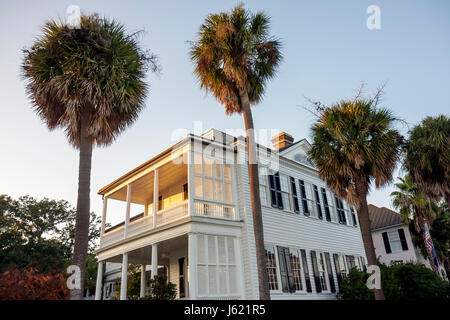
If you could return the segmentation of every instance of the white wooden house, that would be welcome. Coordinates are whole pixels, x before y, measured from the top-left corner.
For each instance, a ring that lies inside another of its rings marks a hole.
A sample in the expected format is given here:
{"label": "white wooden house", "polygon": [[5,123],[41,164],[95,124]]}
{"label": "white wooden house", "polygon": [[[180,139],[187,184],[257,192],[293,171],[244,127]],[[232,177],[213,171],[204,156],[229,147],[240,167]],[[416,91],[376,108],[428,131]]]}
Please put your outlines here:
{"label": "white wooden house", "polygon": [[[177,286],[177,297],[189,299],[258,299],[258,282],[248,172],[244,139],[212,129],[200,136],[191,134],[168,149],[104,187],[98,193],[104,198],[100,247],[96,252],[99,262],[96,299],[109,298],[115,284],[126,278],[128,264],[142,264],[141,296],[145,294],[145,279],[158,272],[166,274],[169,280]],[[366,259],[356,212],[333,194],[319,178],[316,169],[307,161],[306,152],[310,146],[306,139],[294,143],[290,135],[282,133],[272,139],[273,149],[258,145],[259,174],[267,268],[272,299],[335,299],[340,279],[353,267],[364,268]],[[123,201],[123,223],[105,230],[109,201]],[[131,205],[142,205],[142,213],[130,218]],[[122,281],[120,299],[126,299],[126,281]]]}

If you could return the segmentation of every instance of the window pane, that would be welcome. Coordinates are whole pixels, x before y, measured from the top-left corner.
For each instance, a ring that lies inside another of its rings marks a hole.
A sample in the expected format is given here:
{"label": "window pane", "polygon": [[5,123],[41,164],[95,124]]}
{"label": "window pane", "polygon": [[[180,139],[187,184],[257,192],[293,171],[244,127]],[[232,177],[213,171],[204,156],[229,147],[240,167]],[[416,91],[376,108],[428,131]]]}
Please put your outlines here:
{"label": "window pane", "polygon": [[228,293],[227,284],[227,276],[228,268],[225,266],[220,266],[218,267],[219,275],[219,293],[223,294],[227,294]]}
{"label": "window pane", "polygon": [[211,159],[204,157],[204,166],[205,176],[211,176],[213,175],[212,171],[213,161]]}
{"label": "window pane", "polygon": [[226,264],[226,259],[225,244],[225,240],[224,236],[219,236],[217,237],[218,245],[218,250],[219,264]]}
{"label": "window pane", "polygon": [[198,268],[198,291],[199,295],[206,295],[207,293],[207,268],[208,267],[199,265]]}
{"label": "window pane", "polygon": [[230,293],[236,293],[238,292],[237,279],[237,268],[234,266],[230,266],[228,267],[229,273],[229,279]]}
{"label": "window pane", "polygon": [[228,180],[231,180],[231,168],[229,164],[225,164],[224,167],[224,178]]}
{"label": "window pane", "polygon": [[202,235],[198,235],[197,238],[198,256],[198,263],[206,263],[206,256],[205,245],[204,241],[205,237]]}
{"label": "window pane", "polygon": [[204,184],[205,194],[205,198],[208,199],[213,199],[213,184],[212,179],[205,178],[204,180],[205,186]]}
{"label": "window pane", "polygon": [[231,237],[227,237],[227,243],[228,259],[228,263],[231,264],[235,264],[235,254],[234,239]]}
{"label": "window pane", "polygon": [[212,265],[208,266],[208,270],[209,288],[209,293],[212,294],[216,294],[218,293],[217,282],[217,266],[210,266]]}
{"label": "window pane", "polygon": [[216,252],[215,237],[213,236],[207,236],[208,241],[208,264],[215,264],[216,262]]}
{"label": "window pane", "polygon": [[214,174],[216,178],[222,178],[222,164],[217,162],[216,160],[215,165],[215,169]]}
{"label": "window pane", "polygon": [[271,246],[265,246],[266,265],[268,277],[269,287],[270,290],[278,290],[278,282],[276,270],[276,266],[275,253],[274,248]]}
{"label": "window pane", "polygon": [[223,200],[222,180],[218,181],[216,179],[215,184],[215,199],[220,201]]}
{"label": "window pane", "polygon": [[224,184],[225,188],[225,200],[228,202],[232,202],[232,196],[231,183],[226,183]]}
{"label": "window pane", "polygon": [[200,174],[202,174],[202,155],[197,153],[194,153],[194,172]]}
{"label": "window pane", "polygon": [[200,177],[194,177],[194,193],[196,197],[203,197],[202,190],[202,178]]}

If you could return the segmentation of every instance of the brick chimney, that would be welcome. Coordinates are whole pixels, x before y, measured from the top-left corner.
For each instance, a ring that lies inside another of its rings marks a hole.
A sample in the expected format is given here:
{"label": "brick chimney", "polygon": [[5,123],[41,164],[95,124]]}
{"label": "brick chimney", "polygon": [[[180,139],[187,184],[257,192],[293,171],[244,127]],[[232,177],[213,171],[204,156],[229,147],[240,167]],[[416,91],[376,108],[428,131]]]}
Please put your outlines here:
{"label": "brick chimney", "polygon": [[274,150],[280,150],[288,147],[292,145],[294,141],[293,137],[285,132],[282,132],[272,137],[271,140],[273,147]]}

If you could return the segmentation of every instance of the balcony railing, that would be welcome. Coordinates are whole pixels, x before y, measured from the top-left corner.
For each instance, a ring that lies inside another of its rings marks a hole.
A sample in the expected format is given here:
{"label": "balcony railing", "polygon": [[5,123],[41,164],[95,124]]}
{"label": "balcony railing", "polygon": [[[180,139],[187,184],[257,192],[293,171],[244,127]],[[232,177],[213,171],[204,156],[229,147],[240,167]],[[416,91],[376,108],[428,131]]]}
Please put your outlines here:
{"label": "balcony railing", "polygon": [[213,202],[210,202],[202,200],[194,200],[194,206],[192,216],[207,216],[217,218],[227,219],[234,220],[236,219],[235,210],[234,206],[225,205]]}
{"label": "balcony railing", "polygon": [[[114,243],[123,239],[137,235],[153,228],[163,226],[181,219],[189,215],[188,202],[187,200],[166,209],[157,212],[157,223],[154,227],[153,220],[153,213],[145,217],[143,214],[133,217],[128,225],[127,235],[125,236],[124,223],[115,226],[106,231],[101,240],[101,246],[105,246]],[[191,213],[192,216],[204,216],[232,220],[236,220],[236,214],[234,206],[226,205],[218,203],[195,199],[193,202],[193,209]]]}

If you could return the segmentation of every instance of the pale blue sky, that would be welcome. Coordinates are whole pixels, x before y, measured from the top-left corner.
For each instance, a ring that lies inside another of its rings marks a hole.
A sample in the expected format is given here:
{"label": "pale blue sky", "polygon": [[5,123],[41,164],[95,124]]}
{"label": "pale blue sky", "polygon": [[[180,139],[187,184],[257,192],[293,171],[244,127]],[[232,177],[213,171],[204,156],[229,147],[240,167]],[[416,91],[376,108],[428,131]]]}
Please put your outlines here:
{"label": "pale blue sky", "polygon": [[[188,58],[188,41],[194,39],[199,26],[208,13],[229,9],[241,1],[9,1],[1,0],[0,5],[0,99],[0,192],[16,197],[27,194],[40,198],[66,199],[75,206],[77,194],[78,152],[69,146],[62,131],[49,132],[30,108],[19,73],[22,47],[30,45],[46,19],[64,17],[66,8],[74,3],[89,13],[95,12],[116,18],[127,26],[130,31],[144,29],[148,32],[141,40],[143,46],[158,54],[163,70],[160,77],[149,75],[151,90],[147,100],[147,107],[135,124],[120,136],[111,147],[94,150],[91,185],[91,209],[101,213],[101,199],[96,193],[100,188],[173,144],[170,137],[176,128],[193,129],[193,122],[201,120],[205,131],[212,127],[223,130],[244,127],[241,116],[226,116],[223,107],[200,89],[192,73],[193,68]],[[343,98],[353,96],[362,82],[367,83],[367,93],[373,93],[378,85],[388,80],[383,105],[391,108],[395,114],[413,125],[427,115],[449,114],[450,94],[450,1],[357,1],[243,1],[246,7],[252,10],[265,10],[272,18],[271,34],[282,38],[284,59],[277,77],[268,85],[264,101],[253,109],[256,129],[278,129],[292,134],[296,140],[306,137],[310,140],[310,127],[314,118],[298,106],[307,104],[304,96],[330,104]],[[381,30],[368,30],[366,26],[366,8],[373,3],[381,8]],[[381,206],[390,206],[392,186],[381,190],[373,191],[368,201]],[[399,131],[406,133],[407,127],[399,123]]]}

